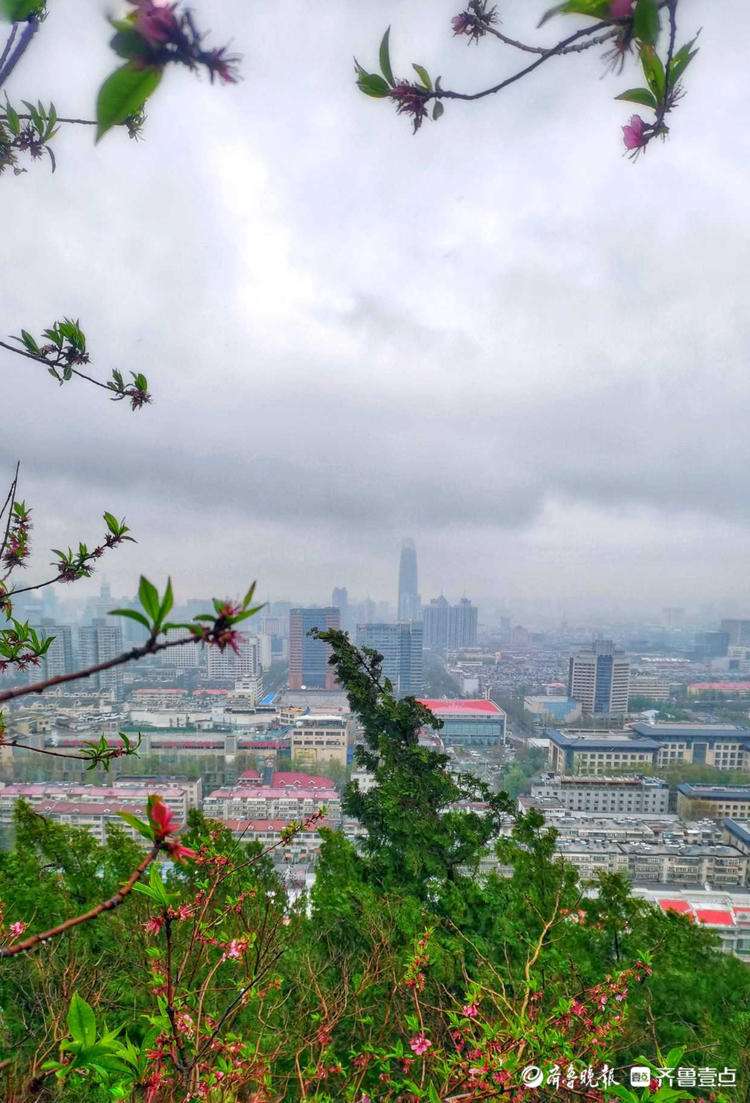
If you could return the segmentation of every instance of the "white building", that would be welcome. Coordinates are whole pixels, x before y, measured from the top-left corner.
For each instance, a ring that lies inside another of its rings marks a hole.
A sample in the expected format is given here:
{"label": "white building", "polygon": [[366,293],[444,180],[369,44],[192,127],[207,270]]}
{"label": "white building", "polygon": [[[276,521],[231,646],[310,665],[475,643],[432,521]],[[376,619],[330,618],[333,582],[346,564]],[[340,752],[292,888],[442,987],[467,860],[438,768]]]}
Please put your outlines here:
{"label": "white building", "polygon": [[346,766],[348,741],[348,721],[343,715],[308,713],[295,720],[291,737],[291,755],[293,759],[307,763],[312,766],[333,761]]}
{"label": "white building", "polygon": [[531,800],[555,800],[564,808],[579,811],[615,814],[667,814],[669,799],[669,786],[661,779],[649,777],[566,776],[548,774],[531,780]]}
{"label": "white building", "polygon": [[581,703],[583,715],[626,715],[628,708],[630,670],[630,659],[616,650],[613,642],[609,640],[596,640],[590,650],[583,650],[571,656],[569,662],[568,696]]}

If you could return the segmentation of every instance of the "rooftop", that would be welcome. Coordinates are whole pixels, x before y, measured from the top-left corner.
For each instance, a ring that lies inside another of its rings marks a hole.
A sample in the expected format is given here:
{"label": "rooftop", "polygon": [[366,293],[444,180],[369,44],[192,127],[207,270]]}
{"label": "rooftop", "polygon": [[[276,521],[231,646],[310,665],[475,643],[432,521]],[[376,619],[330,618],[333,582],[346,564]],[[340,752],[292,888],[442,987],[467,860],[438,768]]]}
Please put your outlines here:
{"label": "rooftop", "polygon": [[683,783],[677,786],[677,791],[687,797],[700,800],[725,800],[750,801],[750,785],[745,786],[729,785],[725,786],[693,783]]}
{"label": "rooftop", "polygon": [[489,714],[498,716],[503,714],[502,710],[492,701],[488,699],[460,699],[418,699],[420,703],[439,716],[444,715],[451,716],[468,714],[485,715]]}

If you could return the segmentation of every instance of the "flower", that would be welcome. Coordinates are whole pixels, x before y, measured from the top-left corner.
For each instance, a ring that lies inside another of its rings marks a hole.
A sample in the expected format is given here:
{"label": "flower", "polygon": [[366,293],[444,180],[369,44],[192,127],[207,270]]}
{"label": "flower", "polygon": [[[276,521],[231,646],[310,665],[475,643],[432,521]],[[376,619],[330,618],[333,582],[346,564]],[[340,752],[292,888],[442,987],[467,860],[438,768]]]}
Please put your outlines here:
{"label": "flower", "polygon": [[227,54],[227,47],[204,52],[202,59],[208,68],[211,82],[217,76],[226,83],[236,83],[240,80],[237,67],[241,59],[239,55],[233,55]]}
{"label": "flower", "polygon": [[428,1050],[432,1044],[431,1040],[426,1037],[422,1032],[411,1039],[410,1043],[410,1047],[413,1052],[419,1056],[423,1056]]}
{"label": "flower", "polygon": [[475,1018],[478,1014],[478,1008],[477,1003],[473,1002],[462,1007],[462,1013],[466,1018]]}
{"label": "flower", "polygon": [[150,0],[138,0],[136,16],[133,25],[137,33],[148,42],[150,46],[157,48],[166,44],[180,28],[174,13],[176,5],[159,5]]}
{"label": "flower", "polygon": [[622,127],[624,144],[628,150],[637,150],[646,145],[644,131],[645,124],[642,118],[638,115],[633,115],[630,120],[629,124]]}
{"label": "flower", "polygon": [[388,96],[396,103],[397,114],[407,114],[413,116],[413,130],[414,134],[420,128],[423,118],[427,115],[426,101],[427,91],[404,80],[389,90]]}
{"label": "flower", "polygon": [[184,864],[185,859],[194,860],[198,857],[196,850],[182,846],[179,842],[172,842],[167,845],[167,850],[170,856],[180,864]]}
{"label": "flower", "polygon": [[633,0],[611,0],[610,9],[610,18],[627,18],[632,14],[633,4]]}
{"label": "flower", "polygon": [[573,1001],[571,1008],[571,1012],[576,1015],[579,1015],[583,1013],[586,1007],[579,1001]]}
{"label": "flower", "polygon": [[156,830],[156,839],[162,839],[167,835],[178,830],[179,825],[175,824],[172,810],[166,805],[160,797],[156,797],[153,801],[150,807],[149,814],[150,819]]}
{"label": "flower", "polygon": [[14,939],[21,936],[26,928],[26,924],[21,921],[16,921],[10,925],[9,932]]}
{"label": "flower", "polygon": [[163,917],[159,916],[151,916],[143,925],[144,930],[147,934],[158,935],[164,923]]}

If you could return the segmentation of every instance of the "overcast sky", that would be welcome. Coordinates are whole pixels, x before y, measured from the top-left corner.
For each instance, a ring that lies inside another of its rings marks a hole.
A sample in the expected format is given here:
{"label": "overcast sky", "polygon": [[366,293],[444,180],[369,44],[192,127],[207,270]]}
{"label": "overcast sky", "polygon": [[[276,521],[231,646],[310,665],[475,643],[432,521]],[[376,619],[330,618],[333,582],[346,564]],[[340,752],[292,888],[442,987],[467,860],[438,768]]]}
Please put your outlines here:
{"label": "overcast sky", "polygon": [[[100,569],[117,594],[133,592],[141,570],[160,583],[171,572],[180,597],[239,591],[253,577],[272,600],[328,601],[332,585],[347,585],[352,596],[394,599],[401,539],[411,535],[418,546],[421,595],[616,601],[621,607],[714,602],[746,609],[750,544],[750,431],[748,201],[750,10],[744,0],[681,0],[681,42],[702,25],[701,45],[666,144],[653,143],[636,165],[622,157],[621,128],[630,111],[612,96],[638,83],[635,70],[603,79],[599,54],[556,60],[500,97],[473,105],[449,103],[443,118],[415,135],[389,104],[364,98],[353,86],[352,55],[374,68],[380,34],[392,22],[392,58],[398,75],[420,61],[448,87],[476,91],[518,63],[496,41],[469,48],[450,34],[451,0],[312,0],[304,5],[281,0],[195,0],[199,22],[244,55],[242,84],[215,88],[186,72],[170,71],[152,101],[143,143],[112,132],[95,148],[89,130],[58,137],[56,175],[42,163],[23,176],[2,175],[0,330],[40,329],[65,313],[81,319],[98,372],[144,370],[156,401],[138,415],[82,383],[58,390],[43,370],[5,353],[0,468],[22,459],[22,493],[35,509],[36,569],[44,575],[48,547],[97,538],[103,509],[125,515],[140,543],[110,556]],[[51,0],[51,14],[8,88],[11,100],[53,98],[60,114],[91,115],[99,83],[113,67],[103,3]],[[502,5],[504,31],[525,30],[543,3],[509,0]]]}

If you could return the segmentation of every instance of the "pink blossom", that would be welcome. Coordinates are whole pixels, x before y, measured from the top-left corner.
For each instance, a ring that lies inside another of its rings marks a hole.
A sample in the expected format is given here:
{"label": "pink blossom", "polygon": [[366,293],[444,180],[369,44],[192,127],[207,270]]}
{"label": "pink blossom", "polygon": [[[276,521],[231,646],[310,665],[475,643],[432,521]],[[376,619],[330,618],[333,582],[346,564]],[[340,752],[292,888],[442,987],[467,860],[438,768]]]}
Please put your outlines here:
{"label": "pink blossom", "polygon": [[578,1001],[573,1001],[571,1008],[571,1012],[576,1015],[580,1015],[584,1012],[585,1008],[584,1004]]}
{"label": "pink blossom", "polygon": [[167,845],[167,850],[169,854],[174,860],[180,864],[184,864],[185,859],[194,860],[198,857],[196,850],[182,846],[179,842],[174,842]]}
{"label": "pink blossom", "polygon": [[135,19],[133,24],[134,28],[152,47],[157,48],[168,42],[173,35],[179,28],[174,12],[176,5],[159,5],[150,0],[139,0]]}
{"label": "pink blossom", "polygon": [[463,1016],[470,1018],[475,1018],[478,1014],[478,1007],[476,1003],[472,1002],[473,1003],[463,1006],[462,1011]]}
{"label": "pink blossom", "polygon": [[423,1056],[428,1050],[432,1044],[431,1040],[426,1037],[422,1032],[411,1039],[410,1043],[410,1047],[413,1052],[419,1056]]}
{"label": "pink blossom", "polygon": [[159,916],[151,916],[143,925],[144,931],[148,934],[155,935],[159,934],[164,923],[163,917]]}
{"label": "pink blossom", "polygon": [[18,921],[11,924],[9,928],[9,931],[12,937],[15,938],[20,937],[26,929],[26,925],[23,921]]}
{"label": "pink blossom", "polygon": [[633,115],[628,125],[623,126],[623,138],[626,148],[630,150],[635,150],[645,145],[644,132],[645,123],[639,115]]}
{"label": "pink blossom", "polygon": [[156,829],[156,835],[157,839],[162,839],[167,835],[176,831],[179,825],[174,824],[173,812],[169,807],[165,805],[161,798],[157,797],[153,802],[150,808],[149,815],[152,823]]}
{"label": "pink blossom", "polygon": [[627,18],[632,14],[633,4],[633,0],[611,0],[610,9],[610,14],[611,18]]}

